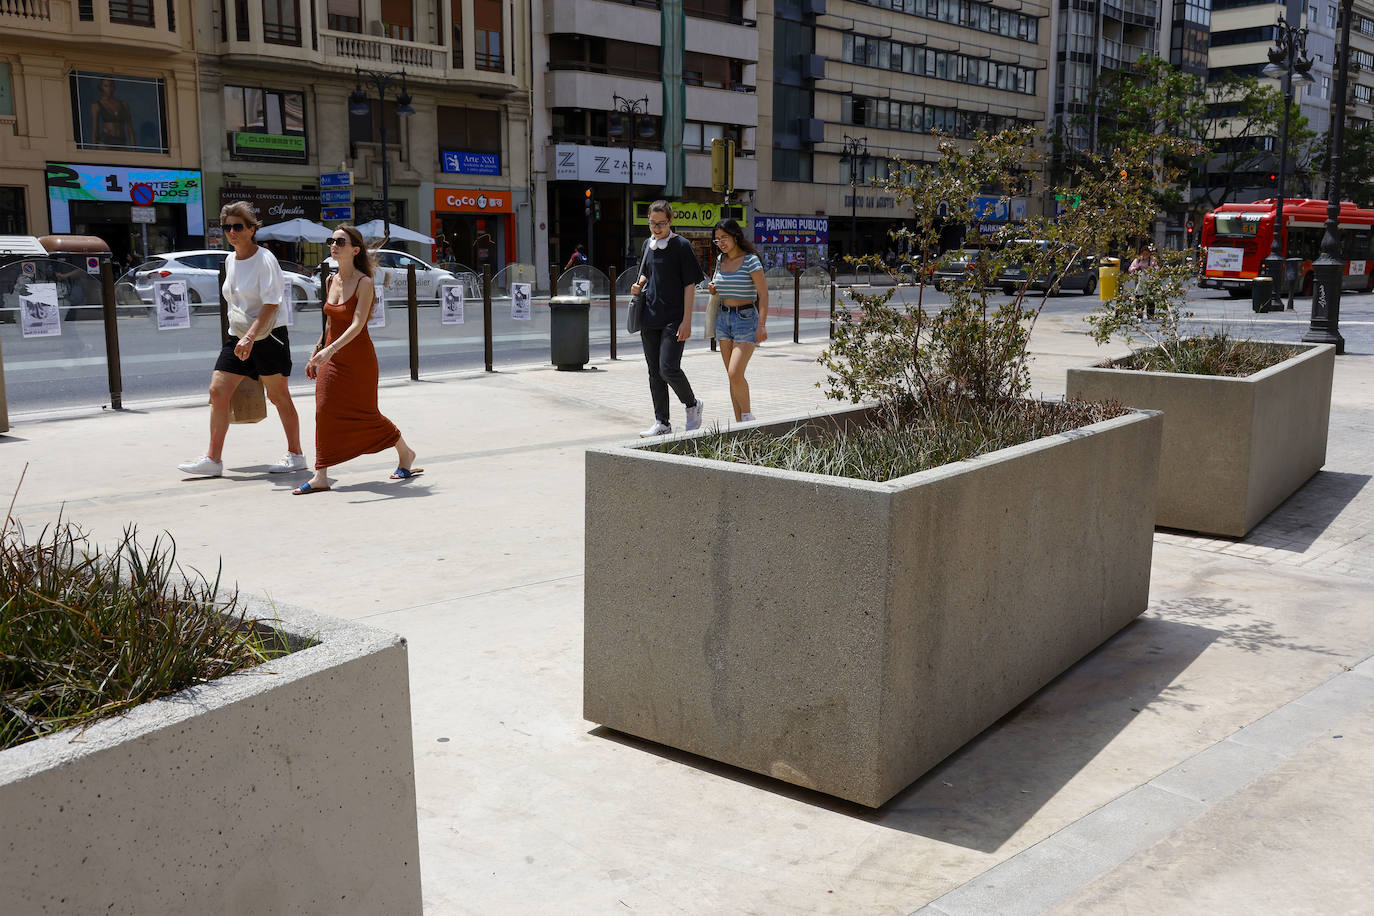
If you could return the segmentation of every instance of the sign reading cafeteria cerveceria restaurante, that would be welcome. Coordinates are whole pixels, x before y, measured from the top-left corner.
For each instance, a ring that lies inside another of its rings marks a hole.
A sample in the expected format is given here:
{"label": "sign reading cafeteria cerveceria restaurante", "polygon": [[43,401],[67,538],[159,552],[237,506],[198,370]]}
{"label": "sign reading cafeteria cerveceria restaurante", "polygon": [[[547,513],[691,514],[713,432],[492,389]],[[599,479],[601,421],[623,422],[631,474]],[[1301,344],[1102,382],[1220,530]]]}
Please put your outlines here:
{"label": "sign reading cafeteria cerveceria restaurante", "polygon": [[241,200],[246,201],[254,208],[259,220],[266,225],[296,218],[319,222],[321,215],[320,192],[295,189],[280,189],[253,187],[222,187],[219,195],[221,207],[228,203]]}

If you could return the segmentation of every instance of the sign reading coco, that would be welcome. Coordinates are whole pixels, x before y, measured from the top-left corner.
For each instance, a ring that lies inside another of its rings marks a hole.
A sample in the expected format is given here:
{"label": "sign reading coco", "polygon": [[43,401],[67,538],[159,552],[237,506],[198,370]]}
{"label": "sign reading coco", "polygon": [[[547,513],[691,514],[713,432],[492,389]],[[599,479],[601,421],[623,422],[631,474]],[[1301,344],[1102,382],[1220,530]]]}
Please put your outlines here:
{"label": "sign reading coco", "polygon": [[512,195],[510,191],[485,189],[459,189],[437,188],[434,193],[434,210],[438,212],[461,213],[513,213]]}

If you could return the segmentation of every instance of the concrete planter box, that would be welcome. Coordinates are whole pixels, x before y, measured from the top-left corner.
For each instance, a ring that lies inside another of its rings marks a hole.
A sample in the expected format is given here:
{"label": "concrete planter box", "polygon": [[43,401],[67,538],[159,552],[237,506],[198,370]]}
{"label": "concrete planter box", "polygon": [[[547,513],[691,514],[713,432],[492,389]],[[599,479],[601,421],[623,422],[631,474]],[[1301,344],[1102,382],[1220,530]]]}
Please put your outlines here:
{"label": "concrete planter box", "polygon": [[[876,808],[1138,616],[1147,607],[1155,489],[1162,420],[1156,413],[1137,413],[883,484],[667,455],[632,446],[588,450],[586,462],[585,717],[595,723]],[[764,425],[774,431],[867,421],[867,412],[857,409]]]}
{"label": "concrete planter box", "polygon": [[1326,453],[1335,352],[1331,345],[1319,345],[1261,372],[1242,378],[1137,371],[1103,366],[1068,370],[1067,393],[1071,399],[1115,400],[1130,406],[1164,412],[1164,432],[1156,525],[1241,538],[1323,467]]}
{"label": "concrete planter box", "polygon": [[0,881],[8,914],[254,913],[415,914],[422,912],[406,648],[401,638],[337,619],[250,602],[248,616],[286,618],[275,626],[304,648],[280,659],[139,707],[126,715],[0,752],[0,808],[4,813]]}

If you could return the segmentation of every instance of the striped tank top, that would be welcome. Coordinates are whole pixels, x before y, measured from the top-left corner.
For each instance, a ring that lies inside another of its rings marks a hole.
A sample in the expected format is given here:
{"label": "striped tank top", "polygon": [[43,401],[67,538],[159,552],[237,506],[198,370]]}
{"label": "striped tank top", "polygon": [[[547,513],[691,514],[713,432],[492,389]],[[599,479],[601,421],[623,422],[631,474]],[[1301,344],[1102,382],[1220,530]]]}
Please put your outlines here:
{"label": "striped tank top", "polygon": [[718,259],[713,279],[717,293],[722,299],[733,300],[756,300],[757,294],[751,274],[764,269],[757,255],[746,253],[738,270],[724,273],[721,268],[722,259]]}

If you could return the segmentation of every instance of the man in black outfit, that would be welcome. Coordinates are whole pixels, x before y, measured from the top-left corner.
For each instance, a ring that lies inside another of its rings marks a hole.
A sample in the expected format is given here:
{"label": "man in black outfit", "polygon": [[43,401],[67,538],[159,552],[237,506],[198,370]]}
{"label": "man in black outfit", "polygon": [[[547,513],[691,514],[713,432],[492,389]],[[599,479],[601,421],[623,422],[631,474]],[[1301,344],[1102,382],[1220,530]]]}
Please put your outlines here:
{"label": "man in black outfit", "polygon": [[668,392],[669,386],[686,407],[686,431],[696,430],[701,424],[704,403],[696,397],[680,364],[685,342],[690,336],[696,284],[705,279],[690,242],[672,232],[672,210],[665,200],[657,200],[650,205],[648,217],[651,233],[641,275],[631,289],[632,295],[646,290],[645,308],[641,326],[641,337],[649,375],[649,386],[655,414],[655,423],[639,435],[648,437],[671,433]]}

